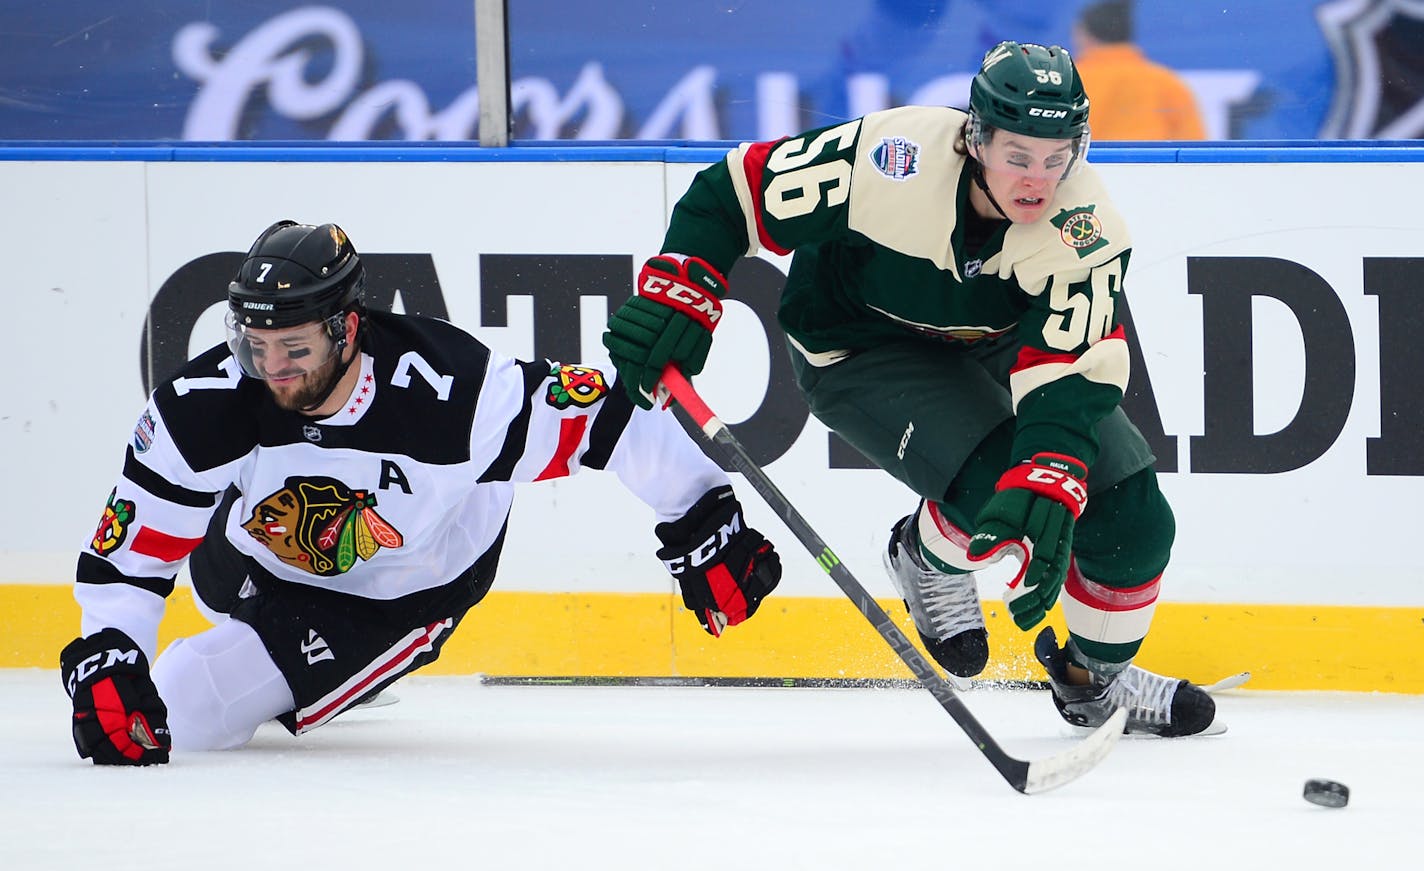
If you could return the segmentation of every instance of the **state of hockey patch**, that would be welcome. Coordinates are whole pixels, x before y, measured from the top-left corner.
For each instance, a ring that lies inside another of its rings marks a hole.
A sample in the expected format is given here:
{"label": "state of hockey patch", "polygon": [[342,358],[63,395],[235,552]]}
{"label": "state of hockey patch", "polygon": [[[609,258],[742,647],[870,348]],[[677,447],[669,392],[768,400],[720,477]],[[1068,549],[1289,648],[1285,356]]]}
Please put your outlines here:
{"label": "state of hockey patch", "polygon": [[131,501],[117,498],[116,487],[110,494],[100,522],[91,542],[91,549],[100,556],[106,557],[123,544],[135,515],[135,504]]}
{"label": "state of hockey patch", "polygon": [[139,419],[134,430],[132,443],[135,453],[144,454],[152,445],[156,431],[156,426],[150,412],[146,409]]}
{"label": "state of hockey patch", "polygon": [[602,372],[595,369],[569,365],[556,365],[551,368],[550,377],[555,380],[549,384],[545,397],[547,404],[560,410],[573,406],[587,408],[602,399],[608,393],[608,383]]}
{"label": "state of hockey patch", "polygon": [[1109,244],[1109,240],[1104,237],[1101,220],[1094,213],[1095,206],[1091,205],[1072,210],[1064,210],[1050,221],[1059,230],[1061,238],[1066,245],[1075,250],[1080,259]]}
{"label": "state of hockey patch", "polygon": [[868,158],[880,173],[895,181],[903,181],[917,173],[921,146],[903,137],[885,137],[869,151]]}

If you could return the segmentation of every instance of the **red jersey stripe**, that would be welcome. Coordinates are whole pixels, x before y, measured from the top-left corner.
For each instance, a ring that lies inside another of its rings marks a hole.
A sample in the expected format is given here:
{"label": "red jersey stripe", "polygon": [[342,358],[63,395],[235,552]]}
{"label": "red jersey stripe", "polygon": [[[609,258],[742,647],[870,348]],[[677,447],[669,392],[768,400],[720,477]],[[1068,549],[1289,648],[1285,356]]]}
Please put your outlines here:
{"label": "red jersey stripe", "polygon": [[588,419],[586,415],[573,418],[567,418],[560,421],[559,441],[553,456],[546,467],[534,480],[539,481],[555,478],[565,477],[570,474],[569,462],[582,440]]}
{"label": "red jersey stripe", "polygon": [[203,538],[180,538],[149,527],[140,527],[130,547],[133,552],[158,559],[165,562],[175,562],[187,556],[202,542]]}
{"label": "red jersey stripe", "polygon": [[359,699],[373,686],[394,670],[403,671],[410,661],[420,653],[433,648],[433,640],[453,625],[453,620],[447,619],[429,625],[423,631],[418,629],[397,645],[382,658],[378,658],[359,678],[322,701],[321,707],[314,709],[304,709],[297,712],[296,723],[298,734],[322,724]]}
{"label": "red jersey stripe", "polygon": [[786,138],[780,140],[758,143],[749,147],[743,159],[743,169],[750,191],[758,236],[758,242],[761,247],[780,255],[790,254],[791,249],[783,247],[772,238],[764,223],[764,198],[762,186],[766,163],[771,149]]}

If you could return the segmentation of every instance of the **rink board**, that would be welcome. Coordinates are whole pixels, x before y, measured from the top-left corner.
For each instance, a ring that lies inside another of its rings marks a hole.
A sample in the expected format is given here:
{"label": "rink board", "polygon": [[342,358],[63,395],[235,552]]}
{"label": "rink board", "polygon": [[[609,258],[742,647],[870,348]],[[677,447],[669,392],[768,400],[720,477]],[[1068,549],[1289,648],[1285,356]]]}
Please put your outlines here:
{"label": "rink board", "polygon": [[[494,592],[469,613],[427,674],[519,676],[813,678],[860,680],[908,679],[914,677],[847,599],[780,596],[769,598],[753,619],[714,639],[704,633],[676,595],[616,593]],[[1424,647],[1424,626],[1411,609],[1367,607],[1163,603],[1158,609],[1151,636],[1137,661],[1145,667],[1206,684],[1244,670],[1252,673],[1248,688],[1268,690],[1325,690],[1424,693],[1424,659],[1403,653]],[[78,623],[79,612],[68,587],[57,585],[0,585],[0,608],[12,627],[0,652],[0,667],[52,667]],[[993,655],[983,680],[1039,681],[1044,674],[1032,656],[1032,634],[1018,631],[1000,601],[984,602]],[[209,626],[193,605],[188,588],[178,589],[160,632],[160,646]],[[898,599],[879,602],[912,639],[916,635]],[[1049,621],[1066,638],[1057,612]]]}
{"label": "rink board", "polygon": [[[1175,511],[1179,531],[1143,662],[1205,680],[1249,668],[1266,688],[1424,690],[1424,568],[1409,550],[1424,499],[1424,401],[1416,377],[1424,368],[1424,310],[1415,297],[1424,283],[1424,211],[1379,206],[1424,185],[1424,147],[1347,144],[1335,146],[1094,147],[1094,160],[1132,228],[1134,253],[1127,281],[1136,351],[1129,399],[1159,458],[1159,480]],[[7,381],[0,445],[6,456],[7,505],[0,528],[0,593],[7,630],[0,665],[46,665],[77,625],[65,584],[93,532],[149,385],[180,361],[221,339],[221,299],[232,264],[260,229],[279,217],[342,223],[402,310],[441,314],[510,355],[607,365],[599,337],[609,309],[627,295],[637,262],[656,251],[674,202],[720,149],[640,146],[480,148],[433,144],[423,147],[0,146],[0,184],[11,207],[0,214],[0,236],[20,255],[7,260],[7,293],[19,315],[0,319],[0,341],[32,376]],[[462,673],[825,676],[898,676],[901,668],[769,509],[734,475],[750,522],[778,543],[787,574],[765,612],[718,643],[706,638],[682,608],[656,558],[651,513],[608,475],[590,474],[520,489],[494,594],[472,614],[436,668]],[[901,484],[858,463],[799,402],[775,322],[775,295],[787,258],[760,256],[732,271],[733,295],[698,389],[870,593],[895,605],[879,560],[889,526],[915,505]],[[1030,674],[1028,640],[991,608],[997,677]],[[192,624],[180,591],[165,638]],[[984,600],[997,600],[1000,587],[983,582]]]}

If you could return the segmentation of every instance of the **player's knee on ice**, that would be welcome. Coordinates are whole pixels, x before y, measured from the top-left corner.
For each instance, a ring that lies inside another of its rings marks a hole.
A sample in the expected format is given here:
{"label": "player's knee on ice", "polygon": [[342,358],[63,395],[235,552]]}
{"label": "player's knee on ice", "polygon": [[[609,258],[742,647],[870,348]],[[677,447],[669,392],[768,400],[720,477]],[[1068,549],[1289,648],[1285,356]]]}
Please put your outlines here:
{"label": "player's knee on ice", "polygon": [[248,743],[259,725],[293,708],[294,701],[285,679],[277,669],[255,631],[245,623],[229,619],[204,632],[172,643],[156,660],[151,674],[167,709],[174,750],[189,751],[233,749]]}

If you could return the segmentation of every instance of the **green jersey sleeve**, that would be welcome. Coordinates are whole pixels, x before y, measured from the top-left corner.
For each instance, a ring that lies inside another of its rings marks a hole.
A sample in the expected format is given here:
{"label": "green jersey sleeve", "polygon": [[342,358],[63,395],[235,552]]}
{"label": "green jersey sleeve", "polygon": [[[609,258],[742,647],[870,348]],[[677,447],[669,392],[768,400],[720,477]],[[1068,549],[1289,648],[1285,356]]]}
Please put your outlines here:
{"label": "green jersey sleeve", "polygon": [[1091,465],[1098,452],[1095,425],[1120,404],[1129,378],[1129,354],[1125,331],[1119,320],[1119,302],[1130,254],[1130,240],[1125,226],[1090,167],[1062,185],[1054,202],[1056,213],[1030,225],[1015,225],[1006,236],[1001,262],[994,264],[1003,274],[1011,272],[1031,301],[1016,330],[1023,344],[1010,376],[1010,387],[1017,420],[1013,460],[1021,460],[1041,451],[1068,453]]}

